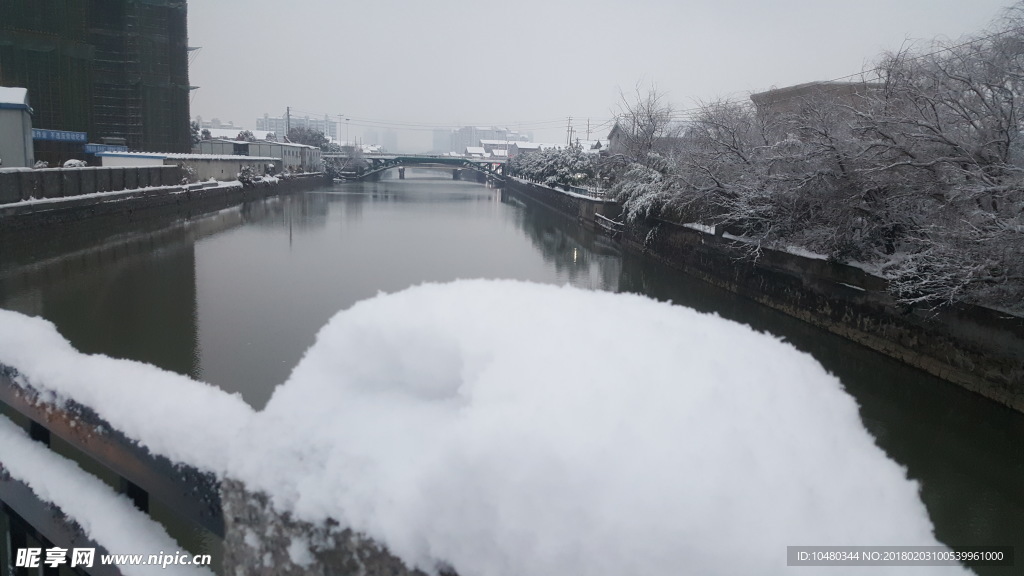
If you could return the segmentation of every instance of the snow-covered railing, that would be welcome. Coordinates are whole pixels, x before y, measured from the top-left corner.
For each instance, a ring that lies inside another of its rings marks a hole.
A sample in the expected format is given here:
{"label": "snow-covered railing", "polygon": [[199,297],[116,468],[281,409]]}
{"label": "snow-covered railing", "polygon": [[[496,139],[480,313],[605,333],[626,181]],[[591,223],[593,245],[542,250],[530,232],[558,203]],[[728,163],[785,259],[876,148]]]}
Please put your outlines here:
{"label": "snow-covered railing", "polygon": [[595,224],[606,233],[614,238],[622,234],[624,226],[623,222],[617,221],[609,218],[599,213],[595,213]]}
{"label": "snow-covered railing", "polygon": [[155,500],[182,519],[219,536],[224,535],[224,522],[221,510],[218,480],[212,475],[153,453],[108,424],[90,408],[69,399],[58,400],[37,390],[12,368],[0,364],[0,405],[28,420],[31,437],[49,446],[51,437],[57,437],[81,453],[85,458],[111,471],[119,478],[120,488],[140,510],[148,512],[150,500]]}
{"label": "snow-covered railing", "polygon": [[518,175],[514,177],[521,181],[532,184],[545,187],[558,192],[565,192],[598,200],[610,200],[610,190],[606,188],[587,186],[566,186],[562,184],[553,185],[545,181],[541,181],[530,177]]}
{"label": "snow-covered railing", "polygon": [[597,187],[590,187],[570,186],[569,188],[571,192],[600,200],[604,200],[608,199],[609,193],[608,189]]}

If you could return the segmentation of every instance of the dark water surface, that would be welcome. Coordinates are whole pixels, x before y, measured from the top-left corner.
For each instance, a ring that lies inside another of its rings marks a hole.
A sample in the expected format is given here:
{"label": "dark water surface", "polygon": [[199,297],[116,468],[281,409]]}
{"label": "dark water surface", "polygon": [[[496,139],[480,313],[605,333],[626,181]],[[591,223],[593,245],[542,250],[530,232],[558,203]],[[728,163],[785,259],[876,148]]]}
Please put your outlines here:
{"label": "dark water surface", "polygon": [[[58,232],[3,239],[0,247],[0,307],[51,319],[78,350],[141,360],[213,383],[260,409],[313,342],[317,331],[333,314],[381,291],[394,292],[419,283],[469,278],[510,278],[643,294],[717,314],[784,337],[836,373],[861,406],[861,416],[880,446],[919,482],[939,539],[951,545],[1014,545],[1019,557],[1024,551],[1024,416],[835,336],[661,266],[643,256],[621,252],[616,245],[555,214],[483,185],[452,181],[449,173],[408,170],[409,179],[337,185],[298,195],[253,202],[211,215],[89,227],[72,226]],[[1024,574],[1024,558],[1012,569],[978,569],[981,574]]]}

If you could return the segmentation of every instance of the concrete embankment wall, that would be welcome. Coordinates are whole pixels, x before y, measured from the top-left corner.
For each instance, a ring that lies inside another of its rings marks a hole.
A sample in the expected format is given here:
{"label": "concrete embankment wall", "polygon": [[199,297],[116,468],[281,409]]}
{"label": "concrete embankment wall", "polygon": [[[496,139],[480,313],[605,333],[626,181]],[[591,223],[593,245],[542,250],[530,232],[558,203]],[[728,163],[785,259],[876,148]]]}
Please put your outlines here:
{"label": "concrete embankment wall", "polygon": [[[982,307],[960,305],[931,310],[901,306],[888,294],[885,280],[856,267],[764,248],[756,261],[741,258],[743,246],[737,242],[666,221],[627,224],[620,239],[624,247],[650,255],[658,261],[861,344],[1016,409],[1024,413],[1024,319]],[[581,218],[608,208],[595,202],[573,197],[542,187],[510,182],[511,189],[571,217]]]}
{"label": "concrete embankment wall", "polygon": [[570,217],[575,218],[587,227],[593,229],[595,225],[595,213],[607,218],[616,219],[621,213],[621,207],[618,203],[608,200],[600,200],[567,193],[544,186],[510,178],[503,181],[505,185],[521,195]]}
{"label": "concrete embankment wall", "polygon": [[[323,174],[306,174],[271,182],[260,182],[253,186],[207,182],[184,185],[179,184],[181,172],[177,166],[144,168],[96,168],[96,175],[110,169],[110,182],[126,182],[122,187],[100,192],[113,192],[109,194],[82,196],[85,192],[50,197],[55,201],[18,202],[0,206],[0,233],[9,233],[21,230],[41,228],[103,217],[133,218],[145,213],[163,213],[169,210],[176,210],[187,216],[225,208],[250,200],[316,188],[329,182]],[[172,174],[176,177],[171,185],[158,184],[153,174]],[[46,178],[60,182],[64,175],[38,177],[39,182]],[[144,171],[149,172],[147,180],[142,181]],[[70,186],[63,190],[75,190]]]}

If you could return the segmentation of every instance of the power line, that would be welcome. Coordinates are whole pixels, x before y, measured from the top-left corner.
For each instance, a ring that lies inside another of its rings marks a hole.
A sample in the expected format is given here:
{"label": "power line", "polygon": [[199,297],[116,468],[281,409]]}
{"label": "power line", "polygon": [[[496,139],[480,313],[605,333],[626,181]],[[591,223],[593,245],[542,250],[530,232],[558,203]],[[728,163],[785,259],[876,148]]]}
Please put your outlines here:
{"label": "power line", "polygon": [[[617,117],[596,120],[591,124],[573,123],[571,115],[567,124],[565,117],[561,118],[523,121],[451,123],[437,122],[420,122],[344,116],[350,126],[374,129],[391,129],[419,131],[450,130],[454,131],[467,126],[490,126],[512,128],[516,130],[553,130],[563,126],[569,135],[585,131],[596,132],[606,127],[610,128],[617,121]],[[925,53],[906,56],[907,60],[915,61],[983,42],[1008,34],[1024,30],[1024,24],[955,44],[938,48]],[[829,83],[865,77],[884,71],[884,66],[877,66],[856,72],[822,81],[820,83]],[[669,117],[671,121],[682,122],[690,120],[703,109],[703,105],[673,110]],[[341,119],[341,115],[301,110],[292,110],[292,115],[307,115],[311,117],[335,117]],[[748,101],[748,97],[734,97],[715,101],[720,104],[738,104]]]}

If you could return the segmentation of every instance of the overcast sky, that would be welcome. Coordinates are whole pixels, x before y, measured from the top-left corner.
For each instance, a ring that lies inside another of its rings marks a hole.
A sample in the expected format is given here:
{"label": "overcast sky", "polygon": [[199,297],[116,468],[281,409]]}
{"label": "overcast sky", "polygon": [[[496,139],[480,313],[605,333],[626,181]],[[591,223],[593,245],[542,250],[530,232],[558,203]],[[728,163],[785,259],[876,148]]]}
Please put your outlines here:
{"label": "overcast sky", "polygon": [[868,68],[881,51],[898,49],[906,40],[955,39],[984,30],[1010,0],[659,0],[606,1],[460,0],[339,2],[335,0],[211,0],[189,3],[190,45],[200,47],[191,61],[192,115],[229,121],[254,130],[258,115],[282,116],[289,105],[295,114],[346,117],[352,140],[372,128],[401,128],[399,147],[411,151],[430,149],[432,128],[468,125],[496,125],[533,132],[537,141],[565,141],[567,119],[571,116],[578,134],[585,134],[589,118],[594,139],[605,136],[621,90],[632,92],[637,83],[656,86],[680,110],[714,97],[740,97],[769,88],[840,77]]}

